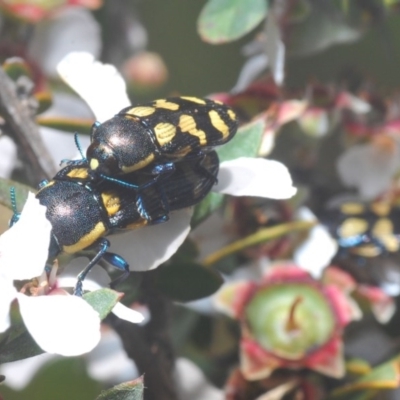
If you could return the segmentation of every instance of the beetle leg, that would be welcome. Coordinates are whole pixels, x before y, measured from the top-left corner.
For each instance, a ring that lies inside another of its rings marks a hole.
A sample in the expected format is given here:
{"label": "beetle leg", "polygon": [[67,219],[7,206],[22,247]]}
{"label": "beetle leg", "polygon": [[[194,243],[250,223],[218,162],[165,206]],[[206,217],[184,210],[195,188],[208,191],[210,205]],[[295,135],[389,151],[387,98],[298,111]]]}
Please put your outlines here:
{"label": "beetle leg", "polygon": [[96,255],[95,256],[77,277],[77,283],[74,289],[73,295],[82,296],[83,292],[83,282],[86,277],[88,274],[101,258],[103,257],[110,245],[109,241],[105,238],[101,238],[98,242],[99,249]]}
{"label": "beetle leg", "polygon": [[212,174],[209,170],[202,165],[203,162],[206,154],[203,153],[200,157],[199,160],[193,167],[194,170],[205,177],[211,180],[216,184],[218,183],[218,178]]}
{"label": "beetle leg", "polygon": [[117,254],[109,252],[105,252],[103,256],[103,259],[119,270],[122,270],[123,272],[119,277],[115,279],[110,283],[110,287],[113,288],[118,284],[122,282],[128,277],[130,272],[129,268],[129,264],[122,257]]}

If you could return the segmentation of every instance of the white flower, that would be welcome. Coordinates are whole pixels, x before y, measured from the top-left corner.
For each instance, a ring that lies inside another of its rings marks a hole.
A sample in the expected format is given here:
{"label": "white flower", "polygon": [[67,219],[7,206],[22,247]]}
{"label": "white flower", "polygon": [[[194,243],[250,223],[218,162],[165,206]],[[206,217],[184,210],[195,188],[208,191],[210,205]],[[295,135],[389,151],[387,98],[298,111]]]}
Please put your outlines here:
{"label": "white flower", "polygon": [[400,169],[400,144],[397,138],[393,138],[393,145],[389,148],[372,143],[359,144],[351,147],[340,156],[337,163],[337,168],[339,176],[344,185],[357,188],[359,194],[362,199],[367,200],[373,199],[389,188],[392,181],[395,175]]}
{"label": "white flower", "polygon": [[[311,274],[316,279],[320,278],[325,267],[329,266],[332,259],[338,251],[338,244],[331,236],[327,228],[320,224],[316,224],[309,232],[307,239],[299,246],[296,249],[294,253],[293,258],[296,264]],[[298,210],[298,215],[299,219],[307,221],[313,221],[317,222],[317,219],[309,209],[303,207]]]}
{"label": "white flower", "polygon": [[9,326],[8,312],[11,303],[14,299],[18,300],[21,315],[28,330],[36,342],[44,351],[68,356],[77,355],[87,352],[97,345],[100,338],[100,319],[98,314],[84,299],[74,296],[57,294],[46,296],[28,296],[22,293],[17,293],[13,285],[13,280],[31,279],[42,274],[47,259],[50,240],[51,224],[45,217],[46,208],[30,193],[26,205],[21,214],[19,221],[0,237],[0,325],[1,331],[5,331]]}
{"label": "white flower", "polygon": [[[73,52],[66,57],[58,64],[58,71],[63,80],[68,84],[85,100],[92,109],[97,119],[101,122],[111,118],[121,109],[130,105],[123,79],[114,67],[95,61],[92,55],[82,52]],[[191,210],[181,210],[170,214],[170,220],[166,223],[141,229],[131,234],[125,234],[118,237],[110,237],[112,249],[125,258],[130,265],[131,270],[141,271],[153,269],[171,257],[183,242],[190,231]],[[296,191],[292,184],[290,174],[284,165],[276,161],[250,158],[241,158],[221,163],[216,190],[220,188],[222,193],[234,195],[243,195],[267,197],[279,199],[292,197]]]}

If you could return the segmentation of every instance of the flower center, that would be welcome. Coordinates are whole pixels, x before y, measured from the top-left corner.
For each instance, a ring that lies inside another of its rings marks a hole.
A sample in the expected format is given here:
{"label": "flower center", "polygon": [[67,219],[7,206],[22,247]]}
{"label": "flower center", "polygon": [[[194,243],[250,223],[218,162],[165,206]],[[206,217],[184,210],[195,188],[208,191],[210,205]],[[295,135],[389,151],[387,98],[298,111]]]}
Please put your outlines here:
{"label": "flower center", "polygon": [[295,283],[285,283],[264,288],[257,292],[248,305],[246,309],[247,322],[251,333],[263,348],[282,358],[296,360],[302,358],[309,352],[321,346],[331,338],[334,331],[336,321],[334,313],[329,302],[318,289],[311,285]]}

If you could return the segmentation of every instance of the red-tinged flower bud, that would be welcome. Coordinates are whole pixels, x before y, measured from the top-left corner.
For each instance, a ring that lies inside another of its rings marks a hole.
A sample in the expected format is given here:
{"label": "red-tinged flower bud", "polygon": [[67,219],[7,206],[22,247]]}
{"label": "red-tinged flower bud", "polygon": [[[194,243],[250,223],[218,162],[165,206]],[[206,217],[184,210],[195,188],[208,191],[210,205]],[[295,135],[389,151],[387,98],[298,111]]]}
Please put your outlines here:
{"label": "red-tinged flower bud", "polygon": [[306,272],[291,263],[272,267],[259,283],[245,282],[233,284],[235,288],[235,296],[227,295],[233,292],[229,285],[222,289],[217,299],[219,307],[232,316],[240,319],[242,324],[241,357],[241,370],[247,380],[257,380],[265,378],[278,368],[300,369],[308,368],[333,377],[341,377],[344,373],[344,364],[342,352],[342,338],[343,328],[352,320],[360,317],[360,311],[345,291],[335,285],[323,284],[315,280]]}
{"label": "red-tinged flower bud", "polygon": [[144,51],[127,60],[123,66],[123,71],[124,75],[130,84],[134,87],[153,89],[159,87],[165,83],[168,77],[168,70],[162,58],[158,54]]}
{"label": "red-tinged flower bud", "polygon": [[54,13],[60,10],[61,8],[71,6],[81,6],[93,9],[99,8],[102,4],[102,0],[28,0],[0,0],[0,9],[12,17],[31,23],[37,23],[44,19],[49,17]]}

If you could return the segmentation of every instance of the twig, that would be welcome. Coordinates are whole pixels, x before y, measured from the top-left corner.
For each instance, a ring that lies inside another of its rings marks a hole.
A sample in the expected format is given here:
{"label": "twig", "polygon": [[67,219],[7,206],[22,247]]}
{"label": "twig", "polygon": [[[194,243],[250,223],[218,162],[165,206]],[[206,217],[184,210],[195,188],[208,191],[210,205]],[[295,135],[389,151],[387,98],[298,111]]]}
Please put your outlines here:
{"label": "twig", "polygon": [[144,381],[145,387],[144,400],[177,400],[177,396],[175,388],[175,381],[173,375],[175,364],[175,360],[168,330],[171,304],[169,300],[162,295],[155,287],[153,281],[154,273],[144,273],[142,284],[142,288],[145,298],[141,299],[148,305],[151,315],[151,320],[143,327],[111,317],[110,315],[109,320],[115,330],[119,335],[122,341],[127,354],[135,363],[141,374],[144,374]]}
{"label": "twig", "polygon": [[49,179],[55,174],[57,170],[40,136],[38,128],[30,115],[28,107],[18,97],[14,83],[0,67],[0,112],[10,130],[13,137],[17,144],[22,155],[23,161],[28,166],[27,170],[28,178],[32,184],[36,185],[41,179]]}

